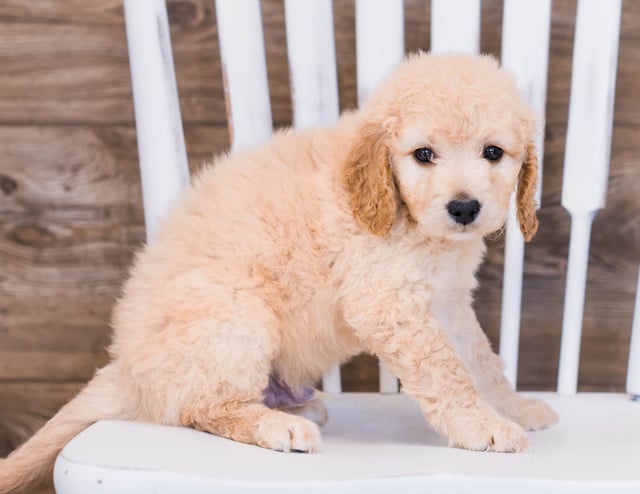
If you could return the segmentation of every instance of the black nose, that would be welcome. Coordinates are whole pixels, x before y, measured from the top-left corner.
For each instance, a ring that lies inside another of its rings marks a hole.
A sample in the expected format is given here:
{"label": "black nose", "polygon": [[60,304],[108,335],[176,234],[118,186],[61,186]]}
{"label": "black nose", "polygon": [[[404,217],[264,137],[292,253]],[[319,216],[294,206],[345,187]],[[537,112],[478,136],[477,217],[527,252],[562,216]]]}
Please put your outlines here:
{"label": "black nose", "polygon": [[480,211],[481,207],[480,203],[476,199],[472,200],[453,200],[447,204],[447,210],[450,216],[458,223],[464,225],[472,223],[477,217]]}

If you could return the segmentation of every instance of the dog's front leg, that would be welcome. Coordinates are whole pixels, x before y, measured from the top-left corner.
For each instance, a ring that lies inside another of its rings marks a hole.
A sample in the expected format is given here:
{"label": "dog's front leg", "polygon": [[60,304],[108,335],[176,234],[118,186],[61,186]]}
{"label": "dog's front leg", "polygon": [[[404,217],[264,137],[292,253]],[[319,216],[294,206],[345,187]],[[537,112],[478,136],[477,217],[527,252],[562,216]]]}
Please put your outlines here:
{"label": "dog's front leg", "polygon": [[367,295],[361,294],[346,302],[344,311],[346,321],[353,327],[370,351],[377,355],[401,381],[405,391],[417,400],[427,419],[434,428],[448,437],[450,445],[473,450],[487,450],[503,452],[516,452],[529,449],[527,434],[520,426],[498,414],[481,396],[468,372],[454,350],[437,320],[429,314],[422,297],[412,293],[377,293]]}
{"label": "dog's front leg", "polygon": [[504,375],[504,365],[500,357],[493,352],[489,342],[478,321],[474,311],[470,306],[462,309],[455,309],[447,319],[452,322],[452,328],[447,328],[447,332],[455,343],[456,348],[464,363],[475,378],[482,395],[503,415],[510,418],[528,430],[536,430],[546,428],[558,422],[557,414],[547,405],[538,399],[528,399],[516,393]]}

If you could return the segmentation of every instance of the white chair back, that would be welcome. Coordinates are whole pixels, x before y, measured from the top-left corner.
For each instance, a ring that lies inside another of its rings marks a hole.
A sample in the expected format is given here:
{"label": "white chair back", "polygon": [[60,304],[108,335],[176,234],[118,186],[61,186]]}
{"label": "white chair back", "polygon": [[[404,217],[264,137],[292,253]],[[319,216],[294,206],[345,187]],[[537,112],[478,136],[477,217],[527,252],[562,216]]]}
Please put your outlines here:
{"label": "white chair back", "polygon": [[[516,76],[519,86],[543,122],[545,117],[546,94],[551,6],[551,0],[542,0],[535,2],[523,2],[516,0],[506,0],[504,4],[502,46],[502,65]],[[513,386],[517,386],[517,377],[524,257],[524,239],[518,226],[515,211],[515,201],[513,196],[506,227],[505,253],[499,353],[505,363],[505,375]],[[536,201],[539,208],[541,204],[542,180],[544,146],[544,136],[541,131],[535,147],[539,158],[538,181],[539,186],[536,193]]]}
{"label": "white chair back", "polygon": [[[404,57],[404,25],[403,4],[402,0],[356,0],[356,59],[357,81],[357,94],[359,106],[363,103],[374,88]],[[398,393],[398,380],[384,365],[380,364],[379,375],[379,390],[383,393]],[[335,376],[330,384],[325,377],[323,384],[325,390],[336,389]],[[378,27],[382,25],[386,27],[382,30]],[[332,375],[336,374],[335,369]]]}
{"label": "white chair back", "polygon": [[189,171],[177,91],[166,7],[163,0],[151,0],[147,2],[129,1],[124,2],[129,53],[131,70],[134,105],[147,239],[153,239],[159,219],[167,207],[189,181]]}
{"label": "white chair back", "polygon": [[216,2],[216,10],[228,122],[232,150],[236,150],[254,145],[267,140],[272,134],[272,122],[263,34],[259,0],[224,0]]}
{"label": "white chair back", "polygon": [[[564,394],[576,393],[586,277],[592,218],[604,206],[610,152],[621,0],[579,0],[578,4],[562,198],[562,205],[571,213],[572,223],[562,335],[558,391]],[[187,166],[164,0],[124,0],[132,74],[148,237],[152,239],[157,221],[187,179]],[[232,150],[257,144],[271,136],[272,124],[259,0],[215,0]],[[291,76],[294,127],[301,128],[334,124],[339,110],[331,0],[285,0],[287,46]],[[522,90],[543,119],[545,107],[551,0],[504,0],[502,64],[515,75]],[[403,0],[356,0],[356,18],[358,101],[363,102],[374,86],[403,57]],[[507,224],[500,350],[509,380],[516,386],[519,343],[524,243],[511,210]],[[431,49],[435,52],[459,51],[478,54],[480,37],[480,0],[432,0]],[[636,300],[626,391],[635,396],[640,396],[640,294]],[[398,392],[398,382],[385,368],[380,371],[380,392]],[[341,390],[338,368],[324,378],[324,390],[337,393]],[[544,156],[542,135],[537,144],[539,157]]]}
{"label": "white chair back", "polygon": [[558,391],[563,394],[575,394],[577,387],[581,333],[592,221],[597,211],[605,206],[610,155],[621,8],[621,0],[602,2],[595,0],[581,0],[578,5],[572,68],[571,94],[563,179],[562,204],[571,214],[572,223],[565,299],[558,385]]}

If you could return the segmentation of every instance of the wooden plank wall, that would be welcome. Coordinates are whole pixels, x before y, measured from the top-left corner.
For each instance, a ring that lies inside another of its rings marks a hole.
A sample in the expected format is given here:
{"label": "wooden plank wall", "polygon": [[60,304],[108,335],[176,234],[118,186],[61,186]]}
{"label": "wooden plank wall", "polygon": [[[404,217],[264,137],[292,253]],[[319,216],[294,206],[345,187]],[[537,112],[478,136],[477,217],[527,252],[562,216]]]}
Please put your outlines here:
{"label": "wooden plank wall", "polygon": [[[144,231],[122,0],[4,0],[0,5],[0,276],[0,455],[5,455],[50,417],[106,360],[110,311],[132,256],[144,239]],[[640,243],[640,2],[626,0],[623,4],[622,26],[608,207],[595,219],[590,263],[580,381],[581,390],[623,390]],[[553,4],[543,203],[539,236],[527,247],[520,380],[521,388],[553,389],[556,379],[569,226],[569,217],[559,204],[576,0],[555,0]],[[213,0],[170,0],[169,9],[180,96],[191,169],[228,146]],[[290,124],[291,115],[282,0],[262,0],[274,122],[278,126]],[[341,108],[356,106],[354,16],[354,0],[334,0],[334,11]],[[495,346],[498,340],[503,239],[491,243],[476,301],[479,316]],[[429,49],[429,0],[405,0],[407,50]],[[502,9],[500,0],[483,0],[482,50],[498,56],[500,52]],[[345,367],[345,388],[371,391],[377,385],[375,361],[362,356]]]}

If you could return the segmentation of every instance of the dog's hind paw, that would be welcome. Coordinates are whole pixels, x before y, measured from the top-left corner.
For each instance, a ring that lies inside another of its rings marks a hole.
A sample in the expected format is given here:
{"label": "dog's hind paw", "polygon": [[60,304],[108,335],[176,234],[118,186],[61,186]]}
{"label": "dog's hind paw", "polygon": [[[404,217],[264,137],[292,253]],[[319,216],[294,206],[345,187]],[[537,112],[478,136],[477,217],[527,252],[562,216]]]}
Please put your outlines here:
{"label": "dog's hind paw", "polygon": [[256,436],[257,442],[260,446],[278,451],[289,452],[306,452],[311,453],[320,451],[321,447],[321,441],[320,430],[316,424],[302,417],[274,411],[274,413],[263,416],[256,432]]}

